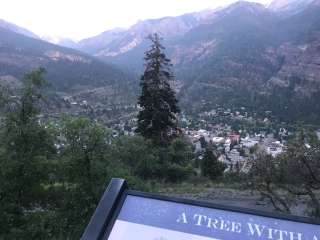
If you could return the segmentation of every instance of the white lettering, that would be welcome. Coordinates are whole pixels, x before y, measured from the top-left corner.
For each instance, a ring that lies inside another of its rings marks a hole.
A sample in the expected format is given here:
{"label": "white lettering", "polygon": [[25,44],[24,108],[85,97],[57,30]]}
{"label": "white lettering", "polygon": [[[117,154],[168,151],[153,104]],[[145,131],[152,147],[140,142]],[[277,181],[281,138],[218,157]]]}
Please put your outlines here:
{"label": "white lettering", "polygon": [[197,222],[196,224],[197,226],[201,226],[202,224],[202,220],[206,221],[207,217],[203,215],[197,214],[196,215],[195,213],[194,218]]}
{"label": "white lettering", "polygon": [[231,232],[232,230],[232,232],[241,233],[241,223],[237,222],[232,222]]}
{"label": "white lettering", "polygon": [[254,228],[251,223],[248,223],[249,229],[252,236],[254,236],[256,233],[260,238],[265,228],[265,226],[261,226],[257,224],[254,224]]}
{"label": "white lettering", "polygon": [[275,229],[269,228],[268,231],[269,232],[268,239],[273,239],[273,233],[271,232]]}
{"label": "white lettering", "polygon": [[287,235],[288,237],[288,232],[283,230],[275,230],[275,232],[279,232],[279,236],[278,240],[283,240],[284,238],[284,233],[286,237]]}
{"label": "white lettering", "polygon": [[288,232],[286,231],[275,229],[269,228],[268,231],[269,232],[268,239],[274,239],[274,237],[277,237],[276,235],[278,232],[278,237],[279,238],[275,238],[278,240],[284,240],[284,233],[286,237],[288,234]]}
{"label": "white lettering", "polygon": [[301,240],[302,240],[302,234],[300,233],[289,232],[290,236],[290,240],[296,240],[294,239]]}
{"label": "white lettering", "polygon": [[225,222],[222,218],[221,220],[220,230],[221,228],[221,230],[230,231],[230,226],[231,222],[227,220]]}
{"label": "white lettering", "polygon": [[179,218],[177,220],[178,223],[183,222],[181,223],[187,224],[188,223],[187,220],[186,214],[183,212],[180,216],[179,214]]}
{"label": "white lettering", "polygon": [[209,228],[214,227],[212,228],[217,229],[217,228],[216,224],[217,225],[219,221],[220,220],[214,219],[209,218],[208,221],[207,227]]}

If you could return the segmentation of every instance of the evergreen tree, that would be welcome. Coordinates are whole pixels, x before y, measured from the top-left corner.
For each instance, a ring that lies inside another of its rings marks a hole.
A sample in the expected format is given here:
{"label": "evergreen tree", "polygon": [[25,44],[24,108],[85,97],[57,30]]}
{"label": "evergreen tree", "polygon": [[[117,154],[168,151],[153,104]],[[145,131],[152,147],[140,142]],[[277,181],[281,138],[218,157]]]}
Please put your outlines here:
{"label": "evergreen tree", "polygon": [[174,78],[171,69],[172,65],[164,52],[165,48],[161,45],[160,38],[158,34],[148,36],[152,43],[151,48],[145,54],[145,70],[142,76],[140,85],[142,89],[142,92],[138,102],[141,108],[141,110],[138,115],[138,125],[137,132],[146,138],[151,139],[156,143],[162,145],[168,143],[170,139],[176,131],[177,127],[176,115],[179,111],[178,102],[175,96],[175,91],[171,88],[170,83]]}

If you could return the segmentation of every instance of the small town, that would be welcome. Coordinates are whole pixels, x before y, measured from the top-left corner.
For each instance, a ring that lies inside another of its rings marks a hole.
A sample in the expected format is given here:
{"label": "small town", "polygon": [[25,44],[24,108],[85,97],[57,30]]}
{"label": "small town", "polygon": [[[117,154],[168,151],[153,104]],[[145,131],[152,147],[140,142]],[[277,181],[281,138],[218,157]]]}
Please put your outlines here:
{"label": "small town", "polygon": [[[180,129],[183,135],[187,137],[194,147],[194,151],[197,161],[201,162],[204,153],[208,146],[212,147],[219,161],[227,166],[224,172],[239,173],[248,173],[252,165],[252,161],[256,160],[259,154],[265,154],[270,155],[275,158],[286,151],[286,140],[295,133],[281,127],[276,134],[261,130],[255,132],[256,129],[248,128],[244,130],[236,130],[229,124],[230,120],[254,124],[255,121],[259,121],[264,126],[272,123],[268,118],[258,119],[254,119],[243,107],[238,110],[233,111],[229,109],[224,110],[223,108],[214,109],[208,112],[203,112],[196,115],[196,117],[190,117],[183,113],[179,117]],[[123,135],[131,136],[135,135],[137,120],[136,115],[139,108],[135,103],[130,105],[124,104],[105,105],[96,94],[84,94],[86,95],[68,96],[63,98],[65,109],[68,113],[77,117],[85,115],[103,124],[112,130],[112,134],[113,138]],[[57,116],[61,113],[50,113],[46,118]],[[314,132],[320,141],[320,129]],[[270,115],[270,111],[265,113]],[[217,124],[217,119],[221,121]]]}

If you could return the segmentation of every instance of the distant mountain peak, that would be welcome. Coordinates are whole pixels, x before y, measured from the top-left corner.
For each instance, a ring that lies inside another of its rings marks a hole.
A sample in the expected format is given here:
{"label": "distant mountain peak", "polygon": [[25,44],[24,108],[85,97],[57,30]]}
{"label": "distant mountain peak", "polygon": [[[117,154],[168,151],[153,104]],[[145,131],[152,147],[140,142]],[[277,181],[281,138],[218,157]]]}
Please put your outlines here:
{"label": "distant mountain peak", "polygon": [[[221,17],[229,17],[233,18],[235,17],[239,19],[250,19],[257,24],[267,18],[268,19],[272,19],[269,17],[273,17],[274,13],[264,5],[259,3],[244,1],[238,1],[217,12],[217,15]],[[234,24],[238,24],[235,21]],[[220,19],[218,18],[220,17],[216,18],[214,19]]]}
{"label": "distant mountain peak", "polygon": [[231,9],[234,8],[234,9],[239,8],[254,9],[254,10],[258,9],[262,9],[266,7],[264,5],[260,3],[254,2],[244,1],[244,0],[242,1],[238,1],[228,6],[227,8]]}
{"label": "distant mountain peak", "polygon": [[254,13],[255,14],[261,12],[265,12],[267,11],[266,7],[262,4],[253,2],[243,1],[239,1],[232,4],[226,8],[225,9],[224,11],[230,13],[236,11],[245,11],[250,13]]}
{"label": "distant mountain peak", "polygon": [[314,3],[319,2],[318,0],[275,0],[269,5],[269,9],[273,10],[274,11],[285,13],[287,13],[291,15],[299,12],[302,11],[309,6]]}
{"label": "distant mountain peak", "polygon": [[68,38],[64,38],[56,36],[42,36],[41,39],[47,42],[61,46],[70,48],[77,49],[77,42],[73,40]]}
{"label": "distant mountain peak", "polygon": [[40,39],[39,36],[38,36],[32,32],[24,28],[18,26],[12,23],[6,21],[2,19],[0,19],[0,28],[1,28],[17,33],[24,35],[28,37],[34,38],[36,39]]}

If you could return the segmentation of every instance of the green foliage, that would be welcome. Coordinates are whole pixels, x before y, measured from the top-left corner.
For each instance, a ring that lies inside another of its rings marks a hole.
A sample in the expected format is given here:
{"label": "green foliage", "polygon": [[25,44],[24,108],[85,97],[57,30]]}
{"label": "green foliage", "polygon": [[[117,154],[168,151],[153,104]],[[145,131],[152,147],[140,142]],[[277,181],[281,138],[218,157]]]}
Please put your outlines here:
{"label": "green foliage", "polygon": [[[141,190],[150,190],[153,183],[172,183],[183,182],[195,175],[193,166],[194,155],[191,143],[183,137],[172,138],[165,144],[160,144],[152,139],[145,138],[141,136],[123,136],[113,139],[109,130],[97,122],[83,117],[75,117],[65,116],[58,120],[44,123],[39,119],[41,102],[46,84],[43,78],[44,70],[40,68],[26,75],[23,88],[17,100],[5,98],[4,118],[1,123],[3,125],[0,131],[0,239],[79,239],[107,185],[112,177],[125,178],[128,182],[129,187]],[[291,142],[286,154],[275,160],[269,156],[265,156],[252,169],[251,181],[257,183],[261,191],[278,203],[284,202],[286,207],[286,200],[281,197],[275,198],[274,187],[285,189],[291,195],[297,194],[307,196],[313,216],[319,216],[320,205],[314,190],[319,188],[319,142],[315,136],[304,132]],[[203,175],[213,180],[222,176],[225,166],[219,162],[211,149],[207,149],[201,166]]]}
{"label": "green foliage", "polygon": [[210,148],[207,148],[204,154],[204,155],[201,166],[202,174],[203,176],[208,177],[212,180],[215,180],[223,175],[223,171],[225,170],[225,167],[223,163],[219,162],[216,156]]}
{"label": "green foliage", "polygon": [[168,149],[168,152],[170,160],[169,162],[175,164],[182,165],[186,165],[190,164],[193,159],[194,159],[194,155],[192,147],[192,144],[185,139],[181,137],[179,138],[177,138],[172,141]]}
{"label": "green foliage", "polygon": [[45,83],[43,77],[44,69],[40,68],[26,75],[23,90],[20,98],[6,113],[3,129],[1,133],[1,149],[0,164],[1,168],[0,177],[0,197],[2,204],[1,218],[4,223],[0,226],[1,232],[10,232],[11,228],[24,223],[25,211],[31,210],[42,204],[42,184],[48,180],[45,169],[45,165],[47,161],[54,152],[53,144],[53,140],[46,130],[44,126],[39,123],[37,116],[40,113],[39,104],[42,97],[41,91]]}
{"label": "green foliage", "polygon": [[287,151],[276,159],[266,155],[262,155],[254,162],[249,177],[251,184],[265,197],[269,199],[277,210],[287,212],[291,212],[293,206],[303,197],[308,204],[307,214],[319,218],[320,216],[320,200],[317,192],[320,187],[320,161],[320,143],[311,135],[301,132],[290,142]]}
{"label": "green foliage", "polygon": [[62,148],[59,159],[61,166],[60,168],[61,172],[58,179],[64,187],[65,200],[61,203],[61,208],[58,212],[62,215],[62,219],[64,219],[63,231],[74,237],[79,236],[81,229],[89,219],[97,204],[103,191],[103,187],[109,175],[107,173],[108,164],[105,158],[105,153],[108,149],[107,143],[109,140],[109,135],[104,127],[85,118],[72,118],[66,117],[60,124],[61,128],[59,137],[61,142]]}
{"label": "green foliage", "polygon": [[129,185],[137,189],[145,189],[146,184],[135,176],[131,174],[130,167],[124,162],[120,168],[116,161],[111,161],[114,148],[109,130],[94,121],[82,117],[74,118],[67,116],[56,122],[44,123],[39,119],[41,102],[43,98],[43,88],[47,85],[42,75],[46,72],[40,68],[30,73],[26,74],[24,84],[18,99],[5,98],[3,110],[5,116],[2,121],[0,149],[0,239],[79,239],[95,208],[107,184],[112,177],[122,177],[127,179]]}
{"label": "green foliage", "polygon": [[161,177],[167,181],[172,182],[180,182],[186,180],[191,176],[192,176],[193,172],[192,162],[194,158],[194,154],[192,149],[192,145],[183,138],[175,138],[171,143],[168,148],[160,148],[159,151],[162,164],[161,168],[159,173]]}
{"label": "green foliage", "polygon": [[79,118],[70,118],[66,117],[61,124],[62,128],[59,136],[62,140],[61,144],[65,145],[61,154],[66,170],[66,181],[71,182],[76,181],[81,182],[84,184],[95,185],[95,181],[99,180],[97,176],[93,177],[91,172],[96,172],[103,166],[99,166],[105,162],[105,155],[109,148],[107,143],[111,141],[109,132],[102,126],[86,118],[81,117]]}
{"label": "green foliage", "polygon": [[166,182],[174,182],[172,183],[181,182],[187,180],[188,180],[188,178],[194,174],[193,169],[191,165],[186,165],[186,166],[175,164],[170,164],[166,163],[161,166],[159,174],[160,178]]}
{"label": "green foliage", "polygon": [[156,149],[150,140],[146,140],[140,136],[130,137],[124,136],[116,140],[112,146],[112,155],[113,161],[117,162],[121,166],[127,166],[132,174],[138,176],[143,179],[147,179],[154,178],[159,167],[159,157]]}
{"label": "green foliage", "polygon": [[159,146],[154,144],[151,140],[147,140],[140,136],[130,137],[125,136],[116,140],[113,145],[112,160],[118,163],[119,166],[127,167],[132,175],[134,175],[145,180],[154,180],[158,179],[164,181],[175,182],[184,180],[192,174],[192,169],[191,164],[194,157],[191,145],[184,139],[180,138],[174,139],[168,147]]}

